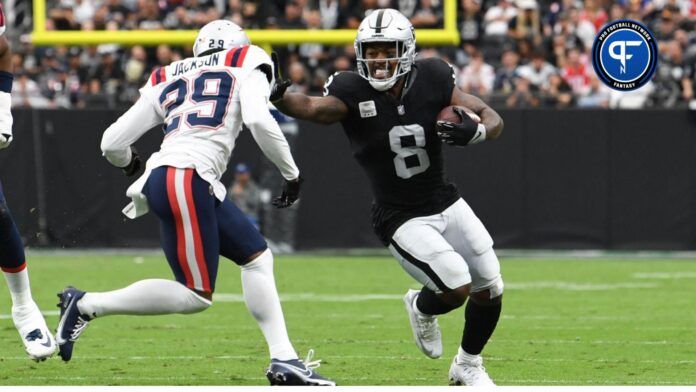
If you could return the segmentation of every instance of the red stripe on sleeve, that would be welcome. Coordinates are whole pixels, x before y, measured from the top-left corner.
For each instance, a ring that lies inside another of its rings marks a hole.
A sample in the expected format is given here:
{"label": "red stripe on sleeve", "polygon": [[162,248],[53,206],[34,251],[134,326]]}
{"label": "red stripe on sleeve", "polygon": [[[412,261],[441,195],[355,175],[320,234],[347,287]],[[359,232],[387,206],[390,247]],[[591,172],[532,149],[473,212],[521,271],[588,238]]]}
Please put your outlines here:
{"label": "red stripe on sleeve", "polygon": [[242,49],[238,59],[235,65],[235,67],[242,67],[245,57],[249,49],[249,46],[246,46],[242,48]]}
{"label": "red stripe on sleeve", "polygon": [[234,49],[229,51],[228,52],[225,59],[225,65],[228,66],[232,66],[232,59],[235,53],[237,52],[238,48]]}
{"label": "red stripe on sleeve", "polygon": [[160,71],[160,82],[165,82],[166,80],[166,67],[161,67],[159,73]]}
{"label": "red stripe on sleeve", "polygon": [[157,81],[157,70],[156,70],[152,72],[150,80],[152,85],[154,86],[158,84]]}

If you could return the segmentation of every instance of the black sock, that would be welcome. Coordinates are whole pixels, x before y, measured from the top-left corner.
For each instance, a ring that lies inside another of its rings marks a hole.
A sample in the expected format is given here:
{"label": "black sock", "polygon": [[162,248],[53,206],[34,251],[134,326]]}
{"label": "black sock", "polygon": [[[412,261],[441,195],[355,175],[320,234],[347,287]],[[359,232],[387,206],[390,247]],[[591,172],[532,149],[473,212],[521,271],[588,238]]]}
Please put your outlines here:
{"label": "black sock", "polygon": [[416,306],[421,313],[428,315],[436,315],[445,314],[459,307],[448,304],[438,297],[436,293],[426,287],[423,287],[416,300]]}
{"label": "black sock", "polygon": [[502,303],[498,303],[493,305],[483,306],[475,303],[469,298],[465,311],[465,324],[461,346],[465,352],[472,355],[479,355],[493,333],[495,329],[501,313]]}

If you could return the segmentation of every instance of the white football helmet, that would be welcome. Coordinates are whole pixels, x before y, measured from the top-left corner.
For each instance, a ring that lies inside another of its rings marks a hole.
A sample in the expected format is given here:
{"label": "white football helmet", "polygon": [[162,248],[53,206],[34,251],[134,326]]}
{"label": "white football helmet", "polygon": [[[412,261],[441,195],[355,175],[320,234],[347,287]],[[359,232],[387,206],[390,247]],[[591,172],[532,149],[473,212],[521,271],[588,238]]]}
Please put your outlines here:
{"label": "white football helmet", "polygon": [[197,57],[211,50],[227,49],[251,44],[250,40],[242,28],[233,22],[226,20],[215,20],[207,24],[201,28],[198,34],[193,47],[193,54]]}
{"label": "white football helmet", "polygon": [[[376,90],[385,91],[392,87],[400,77],[408,73],[414,61],[416,46],[416,42],[414,29],[408,18],[395,9],[379,9],[374,11],[362,21],[358,29],[357,35],[354,43],[357,61],[357,66],[359,74],[368,81]],[[397,57],[377,60],[369,60],[365,58],[365,45],[374,42],[384,42],[395,43]],[[398,60],[397,66],[387,78],[374,78],[371,71],[371,63],[388,61]]]}

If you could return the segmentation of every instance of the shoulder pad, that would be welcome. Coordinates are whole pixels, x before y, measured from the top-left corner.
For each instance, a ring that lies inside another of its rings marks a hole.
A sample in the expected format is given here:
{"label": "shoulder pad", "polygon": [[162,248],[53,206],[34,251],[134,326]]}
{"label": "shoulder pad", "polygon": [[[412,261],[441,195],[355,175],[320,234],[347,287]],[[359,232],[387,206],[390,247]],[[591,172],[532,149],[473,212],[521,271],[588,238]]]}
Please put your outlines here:
{"label": "shoulder pad", "polygon": [[352,95],[356,91],[363,89],[373,89],[358,73],[351,71],[342,71],[335,73],[328,78],[324,86],[324,96],[330,95],[341,96]]}
{"label": "shoulder pad", "polygon": [[259,47],[254,45],[250,45],[248,46],[244,46],[231,49],[226,53],[225,60],[225,65],[231,67],[246,68],[252,70],[259,67],[260,65],[265,64],[271,65],[272,63],[268,54]]}
{"label": "shoulder pad", "polygon": [[147,85],[151,86],[155,86],[166,81],[167,79],[167,68],[168,67],[165,66],[161,67],[156,67],[153,71],[149,79],[149,81]]}

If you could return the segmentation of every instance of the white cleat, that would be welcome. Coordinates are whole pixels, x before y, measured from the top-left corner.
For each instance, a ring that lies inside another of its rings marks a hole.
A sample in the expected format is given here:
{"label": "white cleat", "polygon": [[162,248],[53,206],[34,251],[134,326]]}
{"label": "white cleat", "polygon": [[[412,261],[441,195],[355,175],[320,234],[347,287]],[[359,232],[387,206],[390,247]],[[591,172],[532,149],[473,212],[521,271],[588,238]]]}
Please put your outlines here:
{"label": "white cleat", "polygon": [[12,315],[15,327],[17,328],[28,355],[31,359],[37,362],[42,361],[50,357],[55,353],[57,346],[54,338],[47,326],[43,316],[35,302],[31,304],[12,308]]}
{"label": "white cleat", "polygon": [[420,291],[414,290],[408,290],[406,294],[403,298],[415,340],[416,344],[421,351],[427,356],[434,359],[441,357],[442,353],[442,345],[441,334],[436,316],[423,316],[416,311],[415,306],[415,302]]}
{"label": "white cleat", "polygon": [[480,355],[474,359],[469,361],[463,361],[458,358],[458,356],[455,356],[449,371],[450,385],[463,385],[475,387],[493,387],[495,384],[487,373],[482,364],[483,361]]}

